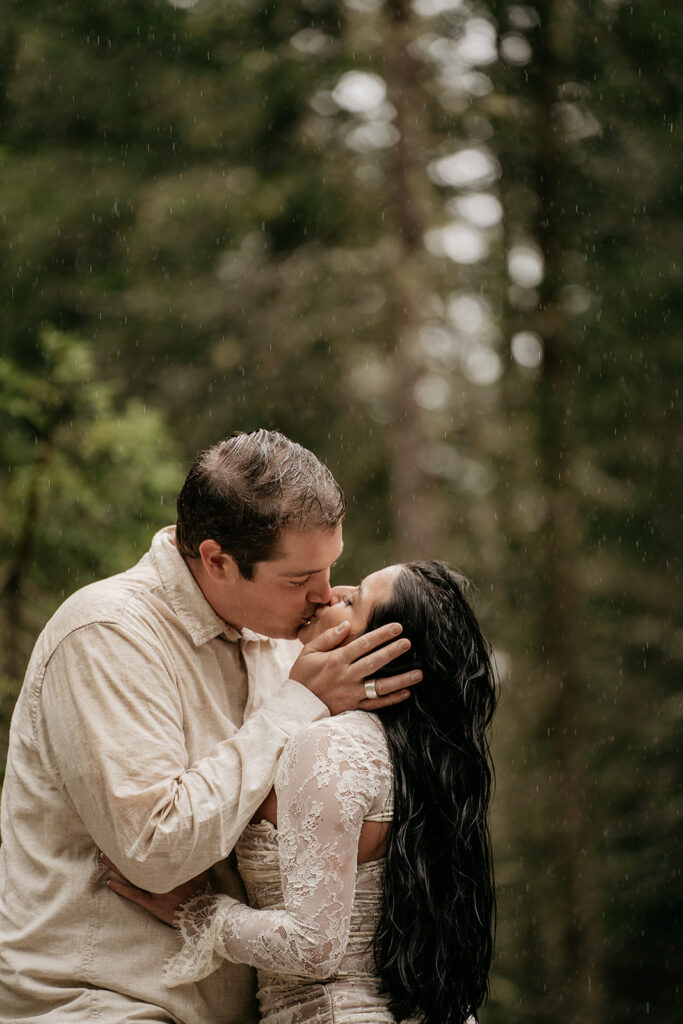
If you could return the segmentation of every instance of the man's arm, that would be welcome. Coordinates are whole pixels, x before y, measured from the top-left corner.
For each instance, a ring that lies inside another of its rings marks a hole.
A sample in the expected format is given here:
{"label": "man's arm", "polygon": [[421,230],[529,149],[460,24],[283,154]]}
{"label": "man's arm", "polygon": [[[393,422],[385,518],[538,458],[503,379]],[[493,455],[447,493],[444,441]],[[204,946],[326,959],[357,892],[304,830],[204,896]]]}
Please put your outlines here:
{"label": "man's arm", "polygon": [[93,840],[135,885],[154,892],[166,892],[226,857],[271,786],[280,753],[294,731],[326,714],[321,700],[335,713],[357,707],[372,709],[404,698],[409,678],[397,677],[401,689],[375,701],[366,700],[363,681],[409,643],[403,639],[377,651],[370,649],[396,635],[388,625],[336,650],[345,633],[329,631],[305,648],[292,669],[292,677],[229,738],[215,745],[207,755],[193,763],[189,760],[183,726],[183,708],[175,681],[176,665],[164,663],[163,652],[112,623],[98,623],[79,628],[62,641],[49,662],[42,690],[45,728],[61,778],[70,799]]}
{"label": "man's arm", "polygon": [[271,785],[279,755],[290,736],[302,726],[326,714],[323,705],[292,682],[285,683],[233,736],[215,745],[206,756],[192,763],[188,755],[183,725],[183,708],[175,681],[176,666],[164,663],[163,653],[113,624],[93,624],[72,632],[56,649],[46,670],[42,691],[45,730],[60,775],[55,784],[62,784],[96,846],[105,852],[137,886],[163,893],[226,857]]}
{"label": "man's arm", "polygon": [[[267,971],[323,980],[335,973],[346,950],[354,898],[359,838],[365,816],[377,801],[386,802],[390,785],[390,767],[376,735],[354,735],[354,730],[339,730],[335,723],[323,722],[301,731],[288,746],[279,767],[276,784],[278,799],[278,846],[284,906],[259,909],[246,906],[223,894],[195,893],[185,885],[168,894],[152,895],[134,888],[121,878],[108,881],[110,889],[181,930],[184,945],[165,967],[166,983],[173,985],[197,980],[217,969],[223,958],[236,963],[247,963]],[[120,875],[117,865],[107,865]]]}

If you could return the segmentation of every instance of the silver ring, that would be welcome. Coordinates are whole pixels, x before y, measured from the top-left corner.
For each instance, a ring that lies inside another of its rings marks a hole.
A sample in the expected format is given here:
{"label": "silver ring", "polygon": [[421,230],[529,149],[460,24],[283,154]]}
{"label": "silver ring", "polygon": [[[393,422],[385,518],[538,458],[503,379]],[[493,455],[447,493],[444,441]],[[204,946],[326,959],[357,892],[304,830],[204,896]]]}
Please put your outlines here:
{"label": "silver ring", "polygon": [[367,699],[377,699],[379,695],[378,694],[376,688],[376,683],[374,679],[369,679],[365,681],[364,686],[365,691]]}

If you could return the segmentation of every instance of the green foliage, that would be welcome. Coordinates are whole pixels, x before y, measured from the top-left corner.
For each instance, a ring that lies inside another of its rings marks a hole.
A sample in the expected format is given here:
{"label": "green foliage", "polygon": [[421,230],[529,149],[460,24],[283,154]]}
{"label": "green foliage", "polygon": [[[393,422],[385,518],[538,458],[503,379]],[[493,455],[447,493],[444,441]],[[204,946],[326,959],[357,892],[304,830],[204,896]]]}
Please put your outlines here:
{"label": "green foliage", "polygon": [[0,577],[3,587],[3,608],[11,626],[20,633],[8,639],[7,657],[15,665],[17,648],[25,653],[28,639],[44,617],[66,593],[95,578],[121,570],[146,550],[152,531],[174,517],[172,504],[180,479],[179,468],[171,456],[172,446],[163,418],[134,397],[120,400],[112,383],[97,378],[90,345],[72,336],[47,328],[40,334],[39,362],[29,371],[10,358],[0,359],[0,441],[3,465],[0,511]]}

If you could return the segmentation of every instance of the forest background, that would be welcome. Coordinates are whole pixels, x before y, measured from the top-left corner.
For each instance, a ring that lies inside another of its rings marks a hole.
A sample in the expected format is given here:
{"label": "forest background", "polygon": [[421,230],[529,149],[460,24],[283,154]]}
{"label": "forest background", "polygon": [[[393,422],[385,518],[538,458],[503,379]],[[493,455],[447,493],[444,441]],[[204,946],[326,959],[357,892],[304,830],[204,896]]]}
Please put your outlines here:
{"label": "forest background", "polygon": [[128,567],[145,551],[154,530],[174,519],[174,495],[196,451],[237,429],[275,426],[315,451],[332,469],[351,499],[339,583],[403,557],[446,557],[477,581],[479,614],[495,650],[502,696],[493,737],[498,779],[493,828],[499,899],[497,953],[484,1024],[679,1020],[681,879],[680,630],[677,383],[681,360],[681,7],[649,0],[540,0],[532,5],[483,0],[287,0],[266,4],[242,0],[0,1],[0,217],[3,338],[0,362],[0,573],[2,629],[2,745],[32,642],[64,596],[88,581]]}

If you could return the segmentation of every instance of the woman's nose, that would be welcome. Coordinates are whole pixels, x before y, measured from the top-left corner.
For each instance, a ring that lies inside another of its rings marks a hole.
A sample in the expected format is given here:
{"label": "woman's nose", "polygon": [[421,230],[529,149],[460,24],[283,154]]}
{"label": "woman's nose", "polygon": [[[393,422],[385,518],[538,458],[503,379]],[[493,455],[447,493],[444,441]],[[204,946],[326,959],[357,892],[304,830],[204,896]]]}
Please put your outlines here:
{"label": "woman's nose", "polygon": [[351,586],[340,585],[331,588],[331,595],[329,603],[333,605],[342,601],[344,597],[349,596],[353,593],[355,587]]}

